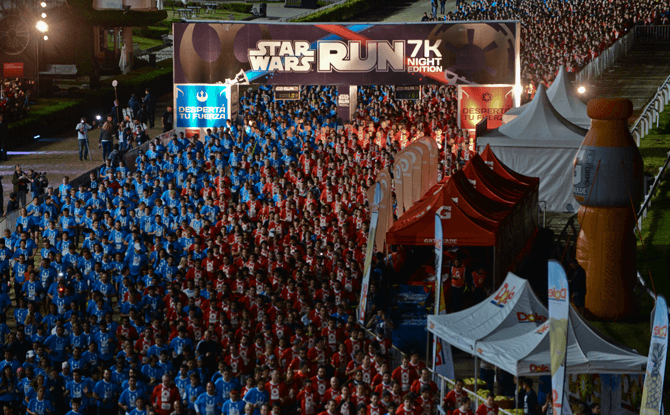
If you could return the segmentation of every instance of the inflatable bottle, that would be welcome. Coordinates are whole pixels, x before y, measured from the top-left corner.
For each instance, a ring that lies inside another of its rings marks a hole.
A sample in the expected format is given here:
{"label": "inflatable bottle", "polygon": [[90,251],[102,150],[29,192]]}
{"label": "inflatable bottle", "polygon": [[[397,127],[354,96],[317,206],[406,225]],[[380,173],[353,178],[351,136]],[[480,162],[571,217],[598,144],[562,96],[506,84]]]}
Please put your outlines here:
{"label": "inflatable bottle", "polygon": [[576,259],[586,272],[586,286],[585,307],[588,317],[604,320],[612,320],[631,316],[635,310],[635,296],[633,290],[636,284],[636,241],[634,233],[635,219],[634,211],[639,205],[643,184],[643,160],[628,127],[628,119],[632,114],[632,102],[627,99],[595,99],[588,102],[587,113],[592,120],[591,127],[578,151],[574,164],[573,195],[581,206],[577,215],[581,226],[576,249]]}

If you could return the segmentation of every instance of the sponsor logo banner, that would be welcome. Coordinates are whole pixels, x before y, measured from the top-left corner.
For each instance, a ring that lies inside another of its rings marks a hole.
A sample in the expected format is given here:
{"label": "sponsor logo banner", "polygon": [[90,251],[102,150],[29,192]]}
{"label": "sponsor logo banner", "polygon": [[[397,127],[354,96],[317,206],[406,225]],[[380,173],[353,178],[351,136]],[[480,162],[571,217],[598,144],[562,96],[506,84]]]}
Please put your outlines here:
{"label": "sponsor logo banner", "polygon": [[513,86],[470,86],[460,85],[459,90],[458,110],[459,116],[459,127],[462,129],[475,130],[477,123],[481,122],[484,118],[488,118],[486,127],[490,129],[502,126],[502,117],[505,112],[513,107]]}
{"label": "sponsor logo banner", "polygon": [[[571,413],[566,394],[568,390],[565,386],[566,380],[566,359],[568,343],[569,317],[570,304],[567,300],[569,296],[567,277],[561,263],[551,259],[548,264],[548,299],[550,347],[552,384],[553,408],[555,415],[567,415]],[[549,371],[548,367],[545,371]]]}
{"label": "sponsor logo banner", "polygon": [[15,77],[19,77],[19,78],[24,76],[24,62],[10,62],[8,63],[3,63],[3,76],[9,78]]}
{"label": "sponsor logo banner", "polygon": [[238,77],[242,71],[245,81],[255,84],[295,85],[334,85],[509,84],[515,84],[518,59],[517,41],[519,34],[519,24],[515,21],[497,21],[493,22],[462,22],[383,24],[185,23],[174,23],[174,77],[175,83],[215,83]]}
{"label": "sponsor logo banner", "polygon": [[179,128],[208,128],[226,126],[226,121],[229,117],[229,86],[223,85],[175,85],[175,125]]}
{"label": "sponsor logo banner", "polygon": [[640,409],[640,415],[660,415],[661,409],[667,353],[668,339],[667,335],[668,321],[668,310],[666,301],[663,296],[658,295],[656,301],[656,306],[654,312],[654,319],[650,346]]}

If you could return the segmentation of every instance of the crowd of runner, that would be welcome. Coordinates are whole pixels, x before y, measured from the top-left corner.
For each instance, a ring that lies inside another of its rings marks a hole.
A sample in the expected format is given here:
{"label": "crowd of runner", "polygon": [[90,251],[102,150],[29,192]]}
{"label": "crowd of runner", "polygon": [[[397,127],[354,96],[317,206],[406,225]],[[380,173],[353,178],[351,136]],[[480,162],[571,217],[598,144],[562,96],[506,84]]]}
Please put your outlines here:
{"label": "crowd of runner", "polygon": [[[356,122],[337,130],[335,87],[304,88],[301,101],[274,102],[271,88],[245,91],[241,98],[242,123],[209,130],[204,138],[176,135],[166,143],[156,139],[134,163],[138,169],[132,173],[124,162],[107,162],[86,186],[72,187],[66,177],[56,189],[49,187],[43,203],[36,200],[22,209],[14,232],[7,231],[0,241],[0,269],[4,277],[0,290],[0,330],[6,359],[0,362],[0,399],[6,413],[61,414],[127,413],[132,415],[197,413],[202,414],[434,414],[438,403],[457,415],[467,414],[470,404],[459,382],[441,403],[436,388],[416,351],[405,357],[399,367],[390,367],[392,322],[385,316],[379,274],[374,272],[368,319],[372,335],[357,324],[354,316],[361,284],[369,221],[366,192],[382,167],[391,166],[395,153],[418,135],[431,135],[447,153],[440,174],[459,168],[469,156],[468,139],[455,125],[456,101],[454,87],[426,88],[422,101],[395,101],[391,88],[361,88]],[[498,412],[492,397],[477,413],[481,415]],[[387,266],[381,254],[374,269]]]}
{"label": "crowd of runner", "polygon": [[456,10],[445,13],[444,7],[445,1],[440,1],[442,19],[437,17],[438,0],[432,0],[432,13],[430,17],[426,14],[422,20],[466,21],[506,20],[518,20],[522,21],[521,58],[522,65],[521,76],[523,85],[532,91],[540,82],[548,86],[555,77],[560,66],[565,65],[568,72],[577,72],[637,25],[667,25],[670,19],[670,8],[667,3],[650,0],[635,1],[619,0],[605,2],[592,0],[575,0],[571,1],[555,0],[533,0],[517,2],[494,0],[457,1]]}

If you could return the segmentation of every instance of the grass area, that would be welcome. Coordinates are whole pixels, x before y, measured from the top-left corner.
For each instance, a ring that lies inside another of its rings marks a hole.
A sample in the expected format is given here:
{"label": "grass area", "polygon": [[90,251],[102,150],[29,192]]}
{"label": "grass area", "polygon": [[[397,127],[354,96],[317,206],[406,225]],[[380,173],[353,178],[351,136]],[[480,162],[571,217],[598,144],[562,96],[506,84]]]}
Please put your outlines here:
{"label": "grass area", "polygon": [[140,50],[144,50],[148,49],[152,47],[159,46],[163,44],[162,40],[154,39],[145,37],[137,36],[133,36],[133,43],[137,43],[139,45],[140,49]]}
{"label": "grass area", "polygon": [[654,176],[658,173],[658,168],[662,166],[665,161],[667,154],[670,150],[670,111],[667,110],[660,114],[659,127],[658,129],[651,130],[649,134],[641,140],[640,149],[645,165],[645,171]]}
{"label": "grass area", "polygon": [[33,116],[43,116],[51,113],[68,109],[77,105],[82,101],[82,97],[60,97],[56,98],[40,98],[37,104],[30,106],[30,114]]}

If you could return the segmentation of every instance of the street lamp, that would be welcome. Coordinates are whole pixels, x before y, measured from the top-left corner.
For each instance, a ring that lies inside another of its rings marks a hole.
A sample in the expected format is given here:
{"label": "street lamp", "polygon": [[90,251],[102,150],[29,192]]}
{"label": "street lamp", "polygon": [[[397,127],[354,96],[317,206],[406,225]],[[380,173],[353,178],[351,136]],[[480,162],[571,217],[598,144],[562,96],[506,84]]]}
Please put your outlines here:
{"label": "street lamp", "polygon": [[[37,97],[40,97],[39,78],[40,67],[39,64],[39,39],[36,43],[36,73],[35,84],[37,92]],[[35,26],[38,32],[44,34],[43,38],[45,42],[49,39],[46,33],[49,29],[49,25],[43,20],[38,20]],[[46,3],[42,2],[42,7],[46,7]],[[45,15],[43,12],[42,16],[45,17]]]}

